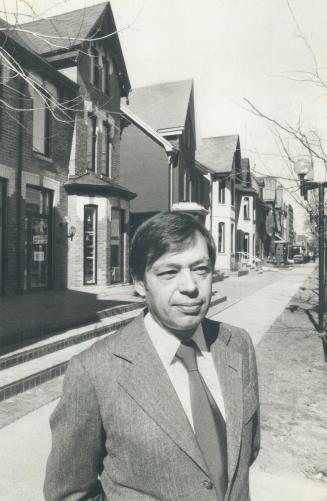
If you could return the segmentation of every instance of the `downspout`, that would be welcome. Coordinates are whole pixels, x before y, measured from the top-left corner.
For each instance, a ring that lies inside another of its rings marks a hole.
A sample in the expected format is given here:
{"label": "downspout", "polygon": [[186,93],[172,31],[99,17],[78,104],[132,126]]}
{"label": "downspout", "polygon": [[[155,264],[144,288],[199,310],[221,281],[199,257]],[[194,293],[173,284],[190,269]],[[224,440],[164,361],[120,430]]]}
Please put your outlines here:
{"label": "downspout", "polygon": [[22,198],[22,181],[23,159],[23,149],[24,143],[23,139],[24,131],[24,126],[23,122],[24,118],[24,99],[25,83],[21,78],[19,81],[19,100],[18,107],[19,111],[18,118],[18,141],[17,162],[16,185],[16,192],[17,196],[16,205],[17,220],[16,247],[17,251],[16,258],[16,293],[20,295],[23,291],[22,276]]}

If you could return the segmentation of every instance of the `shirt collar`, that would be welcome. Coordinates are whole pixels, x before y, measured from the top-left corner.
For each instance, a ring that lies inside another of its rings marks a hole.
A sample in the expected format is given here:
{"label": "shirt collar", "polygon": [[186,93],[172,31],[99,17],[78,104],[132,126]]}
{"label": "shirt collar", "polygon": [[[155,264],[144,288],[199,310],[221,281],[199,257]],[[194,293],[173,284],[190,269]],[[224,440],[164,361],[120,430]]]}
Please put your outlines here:
{"label": "shirt collar", "polygon": [[[173,334],[158,324],[149,311],[145,316],[144,321],[146,329],[157,352],[165,367],[169,367],[174,360],[177,351],[181,343],[181,341]],[[196,343],[201,352],[208,351],[203,332],[202,326],[200,323],[192,337],[192,338]]]}

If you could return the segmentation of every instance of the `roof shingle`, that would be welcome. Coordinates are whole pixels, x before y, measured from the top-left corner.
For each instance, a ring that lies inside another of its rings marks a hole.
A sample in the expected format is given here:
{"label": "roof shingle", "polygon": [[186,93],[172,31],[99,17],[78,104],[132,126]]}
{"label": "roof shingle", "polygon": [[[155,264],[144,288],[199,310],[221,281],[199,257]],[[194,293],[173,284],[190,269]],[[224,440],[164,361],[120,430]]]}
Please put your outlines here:
{"label": "roof shingle", "polygon": [[129,105],[132,112],[139,116],[153,128],[156,130],[168,129],[176,127],[184,127],[193,86],[193,80],[184,80],[181,81],[161,83],[144,87],[133,89],[129,96]]}
{"label": "roof shingle", "polygon": [[[20,36],[39,54],[44,54],[62,49],[68,49],[81,43],[80,39],[84,39],[88,37],[92,29],[106,9],[108,2],[102,2],[102,3],[58,15],[48,18],[38,20],[22,24],[20,28],[32,33],[20,32]],[[38,37],[33,33],[41,34],[49,38]]]}
{"label": "roof shingle", "polygon": [[220,136],[207,138],[203,138],[196,152],[196,161],[198,162],[209,170],[214,173],[227,173],[232,171],[233,165],[234,155],[239,146],[239,135],[229,135],[227,136]]}

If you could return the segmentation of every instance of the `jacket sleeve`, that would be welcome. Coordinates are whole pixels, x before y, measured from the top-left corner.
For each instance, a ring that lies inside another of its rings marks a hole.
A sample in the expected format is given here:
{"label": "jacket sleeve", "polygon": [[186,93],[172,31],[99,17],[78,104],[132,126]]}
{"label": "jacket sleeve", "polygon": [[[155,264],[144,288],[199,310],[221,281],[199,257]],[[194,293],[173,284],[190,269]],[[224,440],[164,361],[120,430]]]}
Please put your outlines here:
{"label": "jacket sleeve", "polygon": [[47,464],[44,488],[44,496],[46,501],[55,501],[100,500],[105,499],[98,476],[101,472],[104,453],[104,435],[96,393],[86,369],[80,359],[76,357],[70,361],[65,377],[62,396],[50,419],[50,425],[52,433],[52,447]]}

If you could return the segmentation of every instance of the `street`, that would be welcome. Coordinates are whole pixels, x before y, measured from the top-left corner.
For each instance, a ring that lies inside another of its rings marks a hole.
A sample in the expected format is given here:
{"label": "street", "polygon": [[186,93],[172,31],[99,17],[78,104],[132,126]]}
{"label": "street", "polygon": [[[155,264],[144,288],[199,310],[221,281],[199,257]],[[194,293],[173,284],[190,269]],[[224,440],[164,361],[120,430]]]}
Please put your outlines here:
{"label": "street", "polygon": [[[327,408],[327,399],[325,388],[327,366],[323,358],[322,344],[305,312],[315,298],[311,291],[315,286],[314,265],[307,264],[275,272],[266,272],[262,275],[252,272],[247,276],[239,278],[233,276],[219,283],[219,290],[228,296],[228,302],[219,306],[211,312],[212,318],[245,327],[251,335],[256,348],[260,387],[262,430],[262,448],[251,474],[251,501],[327,501],[327,493],[327,430],[325,419]],[[21,407],[26,407],[27,414],[0,429],[1,448],[0,453],[0,499],[6,501],[41,501],[45,466],[51,440],[48,424],[49,416],[56,405],[62,378],[45,383],[51,388],[53,401],[40,400],[39,407],[31,412],[26,402],[26,394],[15,397]],[[8,401],[1,404],[1,412],[11,408]]]}

